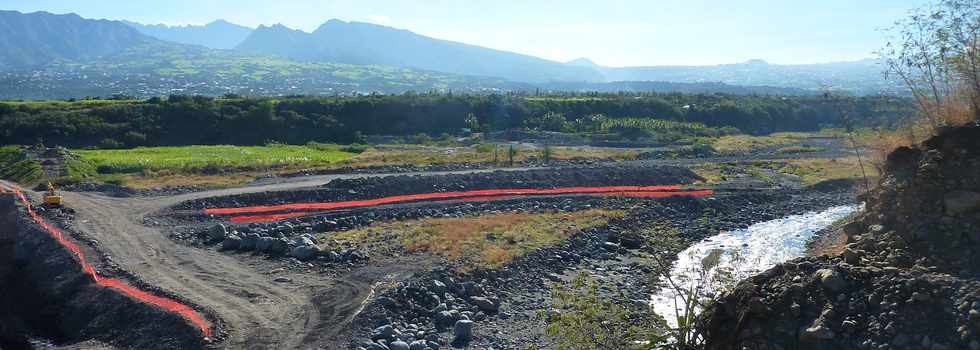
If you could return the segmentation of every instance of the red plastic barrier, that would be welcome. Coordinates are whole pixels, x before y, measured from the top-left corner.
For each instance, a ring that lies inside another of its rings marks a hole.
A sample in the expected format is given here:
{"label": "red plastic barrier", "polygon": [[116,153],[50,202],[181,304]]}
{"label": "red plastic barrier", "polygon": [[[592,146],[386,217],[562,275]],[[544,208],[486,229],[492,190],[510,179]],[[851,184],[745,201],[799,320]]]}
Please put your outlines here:
{"label": "red plastic barrier", "polygon": [[[572,193],[597,194],[607,196],[644,197],[659,198],[674,196],[690,196],[699,197],[711,195],[715,192],[709,189],[681,191],[619,191],[607,192],[603,191],[583,192],[568,192]],[[232,222],[267,222],[311,214],[307,211],[259,215],[250,215],[234,216],[228,219]],[[314,205],[320,209],[337,209],[335,208],[323,208],[330,204],[341,204],[336,208],[345,208],[360,207],[366,205],[354,205],[354,203],[374,202],[382,204],[396,203],[386,197],[385,198],[362,201],[330,202],[323,203],[291,204],[270,207],[282,207],[287,206],[291,208],[300,207],[308,209]],[[506,194],[459,196],[434,200],[433,203],[439,203],[455,201],[478,201],[495,200],[516,198],[521,196],[512,193],[524,190],[501,190],[510,193]],[[271,206],[261,207],[260,213]],[[236,209],[247,209],[245,208],[232,208]]]}
{"label": "red plastic barrier", "polygon": [[660,186],[613,186],[591,187],[572,187],[549,189],[501,189],[443,192],[391,196],[373,199],[331,202],[297,203],[277,205],[257,206],[230,208],[204,208],[205,213],[222,215],[248,213],[257,213],[292,210],[307,210],[311,209],[326,210],[379,205],[424,200],[429,200],[510,195],[538,195],[583,193],[584,194],[597,193],[650,192],[677,191],[681,189],[680,185],[664,185]]}
{"label": "red plastic barrier", "polygon": [[130,286],[119,280],[99,275],[95,270],[86,260],[82,251],[78,245],[66,238],[60,230],[50,224],[35,212],[29,201],[22,192],[15,188],[8,189],[16,194],[25,206],[32,219],[45,230],[63,246],[76,255],[82,267],[83,272],[89,275],[99,285],[115,289],[138,300],[157,306],[181,316],[191,322],[201,330],[205,337],[211,337],[211,328],[205,319],[190,307],[177,301],[164,297],[157,296]]}

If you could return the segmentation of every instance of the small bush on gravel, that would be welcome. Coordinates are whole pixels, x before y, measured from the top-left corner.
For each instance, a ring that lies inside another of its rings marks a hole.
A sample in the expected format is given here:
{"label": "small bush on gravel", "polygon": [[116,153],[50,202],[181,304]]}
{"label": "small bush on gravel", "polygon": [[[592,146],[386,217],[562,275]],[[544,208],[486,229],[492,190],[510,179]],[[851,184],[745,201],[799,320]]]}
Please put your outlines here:
{"label": "small bush on gravel", "polygon": [[653,332],[655,326],[634,311],[611,300],[626,300],[625,295],[618,298],[610,298],[600,295],[598,284],[589,278],[585,272],[580,272],[572,282],[567,285],[556,285],[552,292],[552,298],[555,304],[553,309],[545,315],[548,319],[547,333],[557,339],[556,348],[562,350],[636,349],[649,348],[637,342],[654,338],[663,338],[663,334]]}

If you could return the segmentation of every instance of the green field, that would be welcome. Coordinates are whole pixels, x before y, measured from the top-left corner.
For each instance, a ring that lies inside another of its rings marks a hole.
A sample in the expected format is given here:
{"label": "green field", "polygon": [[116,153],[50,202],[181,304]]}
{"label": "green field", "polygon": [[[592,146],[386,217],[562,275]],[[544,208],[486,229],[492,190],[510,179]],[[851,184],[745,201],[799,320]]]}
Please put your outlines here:
{"label": "green field", "polygon": [[342,151],[340,145],[332,145],[311,143],[306,145],[233,146],[229,145],[162,147],[145,147],[123,150],[79,150],[75,151],[83,161],[93,164],[99,174],[118,174],[160,171],[189,174],[214,174],[228,171],[259,170],[294,167],[309,167],[326,165],[353,157],[355,153]]}

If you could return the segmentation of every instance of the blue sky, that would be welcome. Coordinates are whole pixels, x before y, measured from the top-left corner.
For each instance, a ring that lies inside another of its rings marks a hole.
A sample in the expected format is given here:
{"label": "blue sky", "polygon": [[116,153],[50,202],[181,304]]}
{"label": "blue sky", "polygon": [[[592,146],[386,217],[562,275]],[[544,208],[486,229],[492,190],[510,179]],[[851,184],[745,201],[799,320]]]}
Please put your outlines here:
{"label": "blue sky", "polygon": [[925,4],[925,0],[678,0],[568,0],[564,1],[528,0],[201,0],[3,0],[0,9],[29,12],[41,10],[56,13],[74,12],[89,18],[127,19],[145,23],[202,24],[219,18],[250,26],[279,23],[309,32],[330,18],[370,22],[406,29],[425,35],[564,61],[580,57],[587,57],[602,65],[617,66],[653,65],[701,65],[739,62],[755,58],[783,64],[826,62],[867,58],[885,43],[884,34],[879,30],[902,18],[911,8]]}

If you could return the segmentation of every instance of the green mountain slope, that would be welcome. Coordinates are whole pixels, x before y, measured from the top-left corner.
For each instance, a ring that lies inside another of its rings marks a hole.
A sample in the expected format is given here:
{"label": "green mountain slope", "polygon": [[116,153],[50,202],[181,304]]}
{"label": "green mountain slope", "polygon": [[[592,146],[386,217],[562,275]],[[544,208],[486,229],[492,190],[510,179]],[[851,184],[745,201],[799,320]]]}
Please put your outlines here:
{"label": "green mountain slope", "polygon": [[85,19],[75,14],[57,15],[44,12],[24,13],[13,11],[0,11],[0,69],[15,69],[41,66],[56,60],[82,60],[119,52],[151,40],[130,27],[115,21]]}

